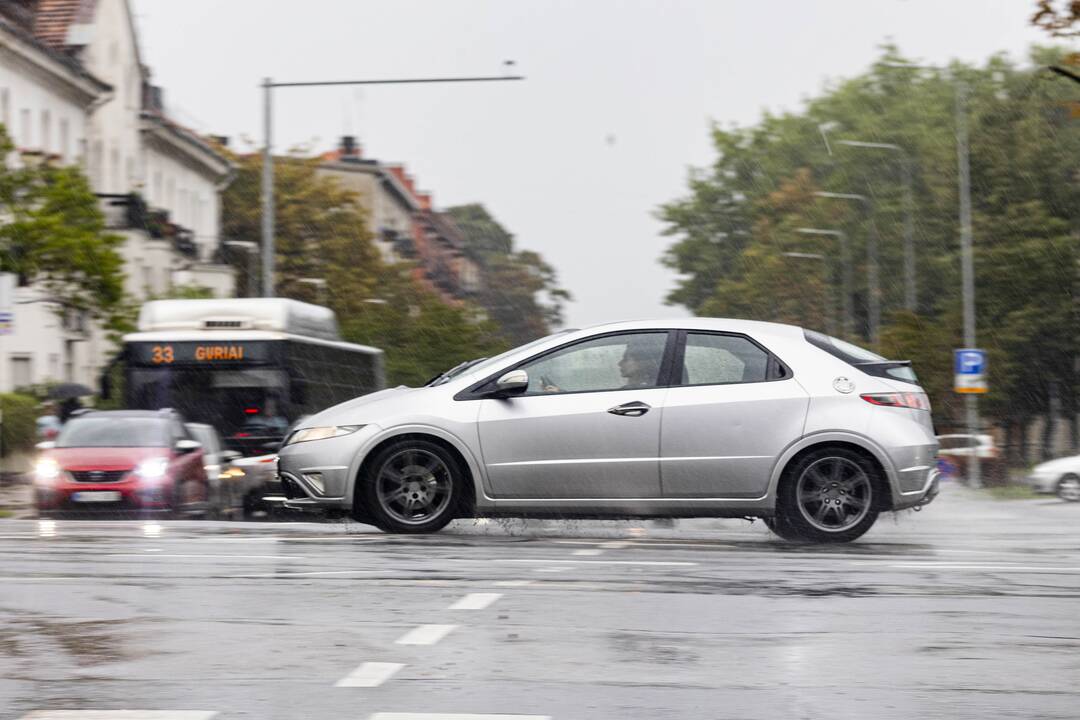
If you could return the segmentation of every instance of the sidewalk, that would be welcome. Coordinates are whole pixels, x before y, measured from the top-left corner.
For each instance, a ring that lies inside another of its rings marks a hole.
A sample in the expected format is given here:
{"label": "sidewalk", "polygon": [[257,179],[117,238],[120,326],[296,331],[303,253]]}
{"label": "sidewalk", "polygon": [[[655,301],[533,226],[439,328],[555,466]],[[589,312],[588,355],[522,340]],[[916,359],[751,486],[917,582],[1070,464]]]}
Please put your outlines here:
{"label": "sidewalk", "polygon": [[9,518],[20,519],[31,518],[35,516],[32,499],[32,485],[28,482],[24,482],[18,477],[6,477],[0,487],[0,518]]}

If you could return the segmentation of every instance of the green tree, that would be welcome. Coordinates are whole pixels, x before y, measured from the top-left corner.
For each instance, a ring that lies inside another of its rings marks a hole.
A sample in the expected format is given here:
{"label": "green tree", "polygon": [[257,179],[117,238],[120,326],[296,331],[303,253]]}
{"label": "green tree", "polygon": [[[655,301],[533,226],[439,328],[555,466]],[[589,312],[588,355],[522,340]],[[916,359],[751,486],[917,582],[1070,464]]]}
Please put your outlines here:
{"label": "green tree", "polygon": [[447,212],[464,236],[469,254],[481,266],[483,273],[483,286],[475,300],[497,327],[500,335],[511,345],[518,345],[548,334],[563,321],[563,306],[572,296],[559,285],[555,269],[536,252],[516,249],[513,236],[479,203],[448,208]]}
{"label": "green tree", "polygon": [[[824,276],[806,263],[795,269],[782,252],[836,253],[832,239],[798,234],[799,226],[845,230],[850,239],[855,280],[856,342],[866,344],[867,240],[872,223],[878,232],[884,324],[879,350],[890,356],[912,359],[934,401],[936,423],[945,429],[959,419],[958,405],[951,393],[951,348],[961,347],[957,177],[954,113],[955,79],[967,84],[974,226],[978,339],[991,353],[991,391],[982,406],[993,421],[1016,434],[1035,416],[1052,416],[1055,408],[1075,417],[1077,406],[1076,360],[1078,336],[1074,302],[1080,253],[1080,178],[1073,160],[1080,155],[1080,133],[1071,109],[1075,87],[1040,70],[1063,59],[1062,50],[1033,48],[1030,69],[996,55],[980,66],[953,64],[948,73],[894,67],[906,58],[888,46],[865,73],[834,84],[796,113],[766,116],[749,128],[712,128],[716,159],[710,167],[690,172],[687,195],[662,206],[658,212],[674,242],[661,260],[682,275],[667,299],[697,312],[787,321],[816,328],[825,326],[824,296],[817,291]],[[845,139],[897,144],[907,152],[912,164],[919,298],[915,313],[904,311],[903,252],[904,187],[897,154],[856,148],[837,142]],[[818,198],[816,190],[862,194],[873,201],[873,218],[866,217],[859,204]]]}
{"label": "green tree", "polygon": [[[392,384],[418,384],[459,362],[505,349],[490,324],[478,320],[476,310],[468,305],[450,305],[412,279],[411,263],[384,264],[368,230],[366,212],[355,193],[341,187],[335,178],[317,174],[319,159],[291,157],[275,159],[275,245],[277,261],[275,291],[278,296],[327,305],[335,311],[344,339],[381,348],[386,352],[387,380]],[[261,157],[250,155],[236,157],[237,175],[223,197],[223,233],[227,238],[259,242],[261,235],[259,193],[261,178]],[[304,280],[325,280],[325,287]]]}
{"label": "green tree", "polygon": [[[25,158],[18,162],[0,164],[0,240],[0,271],[16,274],[20,283],[39,285],[60,308],[84,311],[96,319],[113,322],[121,308],[124,294],[122,260],[118,250],[124,238],[108,232],[96,198],[83,174],[77,167],[61,167],[33,158]],[[14,147],[4,128],[0,125],[0,157],[11,158]]]}

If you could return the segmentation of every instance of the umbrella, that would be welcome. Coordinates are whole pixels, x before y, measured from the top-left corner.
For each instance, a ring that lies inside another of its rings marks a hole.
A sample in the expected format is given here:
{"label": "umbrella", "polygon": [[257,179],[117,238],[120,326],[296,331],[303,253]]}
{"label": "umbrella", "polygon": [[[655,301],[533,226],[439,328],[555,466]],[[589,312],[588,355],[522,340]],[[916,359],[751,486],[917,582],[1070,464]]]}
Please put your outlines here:
{"label": "umbrella", "polygon": [[94,395],[94,391],[84,385],[77,383],[63,383],[53,387],[49,394],[50,398],[56,400],[64,400],[86,396]]}

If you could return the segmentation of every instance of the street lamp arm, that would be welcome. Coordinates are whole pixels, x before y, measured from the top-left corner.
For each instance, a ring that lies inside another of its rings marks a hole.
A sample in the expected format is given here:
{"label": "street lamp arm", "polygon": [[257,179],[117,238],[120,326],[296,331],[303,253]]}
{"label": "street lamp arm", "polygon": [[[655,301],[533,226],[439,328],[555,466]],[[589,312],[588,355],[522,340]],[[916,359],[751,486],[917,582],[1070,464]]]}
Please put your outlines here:
{"label": "street lamp arm", "polygon": [[1059,66],[1048,66],[1049,70],[1074,82],[1080,83],[1080,75],[1079,75]]}
{"label": "street lamp arm", "polygon": [[526,80],[525,76],[473,76],[471,77],[446,77],[424,78],[388,79],[364,80],[321,81],[277,82],[267,81],[260,86],[273,88],[284,87],[342,86],[347,85],[371,85],[439,83],[474,82],[515,81]]}

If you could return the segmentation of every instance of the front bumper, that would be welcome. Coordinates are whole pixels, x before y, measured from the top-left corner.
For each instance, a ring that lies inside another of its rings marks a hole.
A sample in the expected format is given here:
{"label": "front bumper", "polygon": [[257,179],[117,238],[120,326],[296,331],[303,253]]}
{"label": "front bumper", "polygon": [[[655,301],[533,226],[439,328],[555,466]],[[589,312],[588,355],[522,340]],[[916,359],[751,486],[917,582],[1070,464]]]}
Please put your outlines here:
{"label": "front bumper", "polygon": [[355,432],[343,436],[288,445],[279,452],[277,474],[285,500],[284,504],[287,508],[306,511],[347,510],[352,507],[353,480],[365,447],[380,430],[374,425],[366,425]]}
{"label": "front bumper", "polygon": [[1056,473],[1033,473],[1025,478],[1025,483],[1029,485],[1035,492],[1043,494],[1052,494],[1056,493],[1060,475]]}
{"label": "front bumper", "polygon": [[[65,482],[52,485],[35,485],[34,490],[35,504],[39,511],[72,512],[107,512],[119,510],[134,510],[156,512],[165,512],[171,510],[171,484],[167,482],[148,485],[133,481],[111,483],[73,483]],[[116,499],[107,501],[81,502],[76,500],[77,493],[116,493]]]}

